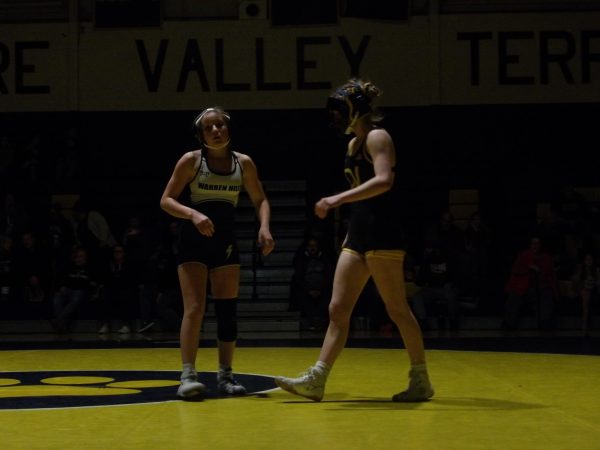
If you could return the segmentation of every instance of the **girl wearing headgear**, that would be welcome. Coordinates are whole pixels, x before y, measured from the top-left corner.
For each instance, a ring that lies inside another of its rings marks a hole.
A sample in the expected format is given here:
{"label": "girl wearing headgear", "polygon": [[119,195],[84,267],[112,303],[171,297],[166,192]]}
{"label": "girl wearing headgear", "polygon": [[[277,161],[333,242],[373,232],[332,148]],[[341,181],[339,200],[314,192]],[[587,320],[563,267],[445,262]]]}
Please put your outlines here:
{"label": "girl wearing headgear", "polygon": [[200,113],[194,121],[194,126],[202,148],[185,153],[177,163],[160,200],[161,208],[174,217],[183,219],[180,233],[178,251],[178,272],[184,306],[184,310],[180,333],[180,346],[183,369],[177,395],[183,399],[201,395],[206,388],[198,379],[195,364],[201,326],[205,311],[208,282],[214,302],[217,325],[219,369],[217,375],[217,384],[219,392],[226,395],[243,395],[247,390],[233,378],[232,363],[237,336],[236,309],[239,289],[240,271],[240,260],[234,230],[234,214],[241,188],[245,189],[255,207],[260,224],[257,241],[263,255],[267,255],[273,250],[274,242],[270,232],[270,206],[265,194],[254,163],[249,156],[232,150],[230,143],[230,115],[220,108],[208,108]]}
{"label": "girl wearing headgear", "polygon": [[328,98],[327,107],[333,125],[346,134],[355,134],[348,145],[344,171],[350,185],[348,190],[319,200],[315,206],[315,214],[323,220],[329,211],[343,204],[349,204],[351,211],[347,234],[337,264],[329,310],[330,321],[318,360],[304,375],[298,378],[275,377],[276,385],[287,391],[317,401],[323,398],[326,380],[333,365],[345,346],[349,330],[352,311],[367,281],[372,277],[391,319],[399,329],[410,360],[409,383],[407,389],[392,396],[392,401],[403,402],[425,401],[435,395],[427,371],[422,333],[407,301],[403,276],[404,244],[397,212],[401,207],[396,176],[397,159],[394,145],[389,133],[378,125],[382,118],[371,106],[371,100],[382,93],[374,84],[358,79],[351,79]]}

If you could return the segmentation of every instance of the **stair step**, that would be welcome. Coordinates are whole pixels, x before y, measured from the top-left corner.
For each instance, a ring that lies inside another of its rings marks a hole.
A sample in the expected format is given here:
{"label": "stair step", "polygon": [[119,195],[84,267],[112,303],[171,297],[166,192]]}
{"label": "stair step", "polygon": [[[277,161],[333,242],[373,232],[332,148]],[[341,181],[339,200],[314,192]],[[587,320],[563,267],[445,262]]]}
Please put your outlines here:
{"label": "stair step", "polygon": [[[282,293],[266,294],[258,294],[255,299],[251,293],[246,294],[240,293],[239,298],[240,302],[239,308],[246,309],[250,309],[255,307],[248,305],[243,305],[242,307],[242,302],[267,302],[271,301],[276,302],[280,301],[282,297]],[[286,303],[279,306],[275,304],[271,307],[273,311],[277,308],[281,310],[287,310],[288,308],[289,302],[286,298]]]}
{"label": "stair step", "polygon": [[[291,267],[294,258],[295,252],[279,252],[275,251],[266,257],[261,256],[260,261],[260,265],[267,267],[282,266],[286,266]],[[243,268],[252,268],[253,259],[254,255],[251,253],[240,253],[240,261]]]}
{"label": "stair step", "polygon": [[[289,252],[294,252],[299,248],[303,241],[303,233],[295,236],[274,236],[275,242],[275,247],[274,252],[284,251]],[[241,252],[251,253],[254,249],[256,238],[256,234],[254,231],[251,235],[241,236],[238,233],[238,247]]]}
{"label": "stair step", "polygon": [[[259,298],[263,296],[269,295],[276,298],[286,298],[289,293],[289,289],[290,287],[289,283],[257,283],[255,287]],[[253,285],[250,283],[241,283],[239,289],[241,295],[247,295],[252,294],[253,290]]]}
{"label": "stair step", "polygon": [[[297,311],[290,311],[288,307],[287,301],[284,303],[271,303],[263,302],[254,304],[241,300],[238,304],[238,319],[242,320],[261,319],[275,320],[273,319],[295,320],[300,318],[300,313]],[[208,303],[205,315],[207,319],[215,317],[214,304]]]}
{"label": "stair step", "polygon": [[[299,319],[287,320],[276,319],[272,320],[238,320],[238,332],[257,331],[299,331],[301,325]],[[216,322],[211,320],[206,320],[203,325],[203,330],[206,332],[216,332]]]}
{"label": "stair step", "polygon": [[240,298],[238,306],[238,313],[241,315],[252,314],[261,315],[270,315],[279,313],[284,315],[290,313],[289,308],[289,301],[282,302],[278,299],[274,298],[272,303],[265,302],[265,299],[253,300]]}
{"label": "stair step", "polygon": [[[272,223],[270,228],[272,236],[277,244],[281,238],[294,238],[303,237],[305,229],[304,223],[292,222],[288,224]],[[257,234],[255,230],[251,228],[252,229],[240,229],[236,230],[236,235],[240,238],[256,238]]]}
{"label": "stair step", "polygon": [[240,275],[243,282],[251,282],[255,279],[258,281],[270,281],[289,282],[294,272],[293,268],[289,267],[274,267],[272,268],[264,267],[262,268],[258,268],[255,272],[250,269],[241,269]]}

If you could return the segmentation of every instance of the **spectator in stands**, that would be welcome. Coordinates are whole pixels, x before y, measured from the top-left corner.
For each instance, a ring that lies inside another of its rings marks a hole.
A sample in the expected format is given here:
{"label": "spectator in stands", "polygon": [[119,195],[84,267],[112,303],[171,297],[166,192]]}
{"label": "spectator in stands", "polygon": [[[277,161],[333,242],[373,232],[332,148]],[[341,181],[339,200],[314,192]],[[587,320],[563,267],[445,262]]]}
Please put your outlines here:
{"label": "spectator in stands", "polygon": [[[131,213],[127,219],[126,227],[122,235],[121,240],[122,245],[127,257],[127,261],[132,273],[136,287],[134,295],[135,295],[141,308],[143,302],[144,288],[144,283],[148,281],[147,275],[145,272],[149,263],[153,242],[152,232],[145,226],[141,216],[136,213]],[[144,324],[140,328],[144,328]]]}
{"label": "spectator in stands", "polygon": [[138,294],[137,275],[130,263],[123,245],[115,245],[113,248],[113,255],[107,266],[99,275],[99,283],[101,284],[100,295],[100,314],[101,326],[97,333],[101,334],[110,332],[111,322],[119,323],[118,333],[125,334],[130,333],[132,329],[132,323],[136,315],[138,304]]}
{"label": "spectator in stands", "polygon": [[444,209],[440,214],[438,222],[427,230],[426,235],[426,239],[434,247],[440,250],[454,267],[456,267],[461,254],[464,250],[465,238],[463,230],[455,224],[454,214],[448,209]]}
{"label": "spectator in stands", "polygon": [[444,250],[432,242],[424,249],[424,256],[418,272],[415,282],[419,289],[412,297],[411,304],[414,313],[424,330],[430,329],[429,320],[433,310],[438,318],[438,327],[443,329],[448,321],[449,328],[456,331],[459,327],[458,293],[455,278],[455,268]]}
{"label": "spectator in stands", "polygon": [[[542,208],[539,215],[539,220],[536,229],[536,233],[544,244],[545,252],[555,258],[559,258],[565,251],[565,240],[567,235],[572,232],[572,227],[570,222],[561,215],[559,206],[555,204],[551,204],[546,207]],[[560,261],[555,260],[555,265],[560,266]]]}
{"label": "spectator in stands", "polygon": [[542,329],[549,329],[553,327],[555,304],[559,298],[554,257],[544,250],[541,239],[537,236],[532,236],[529,247],[518,254],[512,266],[508,281],[504,287],[507,294],[503,327],[509,330],[517,329],[522,308],[524,302],[530,305],[535,313],[538,321],[538,326]]}
{"label": "spectator in stands", "polygon": [[[200,332],[206,305],[206,290],[209,282],[215,304],[219,352],[219,369],[217,377],[219,392],[230,395],[245,394],[246,389],[235,381],[231,367],[237,338],[237,324],[236,313],[240,274],[240,261],[234,231],[235,212],[240,190],[244,187],[255,208],[260,223],[258,231],[257,241],[263,255],[267,255],[273,250],[274,242],[270,232],[270,206],[260,182],[255,164],[249,156],[232,150],[230,143],[230,115],[219,108],[208,108],[201,112],[193,122],[201,145],[200,149],[187,152],[180,158],[164,191],[160,203],[163,210],[175,217],[183,219],[178,257],[179,278],[184,302],[184,314],[181,327],[181,353],[183,368],[178,396],[185,398],[201,395],[205,388],[198,380],[195,365]],[[181,199],[185,189],[187,198]]]}
{"label": "spectator in stands", "polygon": [[420,288],[416,282],[419,269],[412,257],[407,256],[404,266],[404,271],[403,269],[405,280],[407,298],[411,304],[414,297],[418,292]]}
{"label": "spectator in stands", "polygon": [[292,278],[292,294],[300,308],[301,314],[306,321],[310,330],[320,330],[326,325],[328,317],[328,308],[330,296],[330,289],[334,268],[334,264],[322,250],[320,240],[315,237],[309,237],[303,244],[303,250],[296,255],[293,262],[294,272]]}
{"label": "spectator in stands", "polygon": [[151,240],[151,252],[142,275],[142,292],[140,308],[141,322],[138,332],[142,333],[152,330],[159,319],[161,331],[174,331],[180,329],[182,317],[182,298],[177,271],[177,260],[180,223],[176,221],[169,221],[161,228],[159,236]]}
{"label": "spectator in stands", "polygon": [[107,220],[104,215],[90,205],[87,200],[79,199],[73,207],[73,224],[76,241],[76,245],[83,247],[87,250],[89,263],[96,270],[104,266],[110,260],[112,253],[112,249],[116,244],[116,240]]}
{"label": "spectator in stands", "polygon": [[21,236],[20,245],[16,246],[15,261],[15,267],[20,288],[22,302],[21,307],[29,317],[33,316],[35,311],[39,317],[47,316],[45,308],[47,304],[46,299],[49,289],[49,280],[50,264],[48,254],[46,248],[40,244],[33,232],[29,231],[25,231]]}
{"label": "spectator in stands", "polygon": [[61,333],[69,331],[69,327],[74,316],[83,303],[98,295],[98,287],[97,278],[92,271],[88,262],[88,254],[85,248],[81,247],[75,247],[72,252],[71,261],[68,268],[61,278],[53,300],[54,314],[53,326],[57,331]]}
{"label": "spectator in stands", "polygon": [[5,191],[14,182],[15,170],[15,160],[17,153],[17,149],[12,139],[6,135],[2,135],[0,138],[0,192]]}
{"label": "spectator in stands", "polygon": [[600,301],[600,267],[593,252],[588,251],[583,254],[580,262],[577,266],[574,274],[572,278],[574,291],[581,301],[582,311],[582,332],[584,336],[588,335],[589,331],[592,306],[598,306]]}
{"label": "spectator in stands", "polygon": [[151,237],[148,230],[144,226],[140,215],[136,214],[131,214],[128,218],[126,227],[121,238],[122,245],[127,254],[127,258],[132,267],[135,272],[136,277],[140,278],[144,267],[147,263],[149,256],[149,251],[151,244]]}
{"label": "spectator in stands", "polygon": [[65,131],[64,139],[55,150],[54,157],[54,179],[55,191],[62,192],[77,192],[80,187],[80,178],[82,175],[82,154],[83,150],[77,128],[73,126],[69,126]]}
{"label": "spectator in stands", "polygon": [[[377,301],[372,302],[371,315],[371,320],[373,324],[370,328],[377,330],[381,333],[386,334],[391,334],[396,331],[396,327],[386,310],[385,305],[375,286],[373,285],[374,292],[372,293],[377,296]],[[407,301],[411,306],[414,297],[421,289],[416,283],[419,266],[416,266],[414,258],[408,252],[404,259],[403,270]],[[420,324],[423,332],[427,330]]]}
{"label": "spectator in stands", "polygon": [[156,311],[156,315],[160,320],[163,328],[167,331],[177,330],[180,327],[183,313],[182,308],[182,294],[177,275],[177,262],[178,248],[177,243],[180,225],[176,222],[170,222],[168,225],[168,233],[162,243],[156,258],[156,280],[157,284]]}
{"label": "spectator in stands", "polygon": [[41,158],[42,156],[42,137],[38,134],[31,135],[30,140],[19,153],[20,157],[18,164],[18,178],[17,180],[19,189],[24,193],[29,202],[33,197],[38,194],[41,184],[43,171]]}
{"label": "spectator in stands", "polygon": [[47,226],[45,233],[45,240],[49,251],[50,265],[50,290],[54,291],[58,274],[63,272],[70,259],[70,253],[75,242],[75,238],[72,226],[68,219],[64,216],[62,207],[59,203],[55,203],[50,206],[48,211]]}
{"label": "spectator in stands", "polygon": [[2,200],[0,204],[0,235],[9,236],[13,237],[13,239],[18,238],[19,234],[25,230],[29,225],[29,215],[20,200],[15,195],[15,194],[9,191],[2,194]]}
{"label": "spectator in stands", "polygon": [[8,309],[12,313],[13,301],[15,297],[15,280],[14,255],[13,238],[10,236],[0,235],[0,303],[3,305],[2,310],[6,313]]}
{"label": "spectator in stands", "polygon": [[489,263],[488,258],[491,241],[491,232],[485,223],[482,222],[479,211],[475,211],[470,217],[464,232],[464,247],[459,262],[457,280],[458,288],[461,298],[470,298],[472,304],[477,304],[481,298],[485,296],[488,282],[488,267]]}
{"label": "spectator in stands", "polygon": [[589,204],[588,212],[586,216],[586,221],[587,229],[584,236],[582,247],[591,249],[596,255],[600,254],[600,202],[594,202]]}

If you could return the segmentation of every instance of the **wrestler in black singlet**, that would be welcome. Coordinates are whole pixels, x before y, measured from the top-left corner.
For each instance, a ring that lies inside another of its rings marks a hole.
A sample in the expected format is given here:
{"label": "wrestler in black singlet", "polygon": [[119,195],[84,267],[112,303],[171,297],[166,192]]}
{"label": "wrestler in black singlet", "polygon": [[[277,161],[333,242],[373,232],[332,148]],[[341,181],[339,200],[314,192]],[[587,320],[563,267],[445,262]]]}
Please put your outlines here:
{"label": "wrestler in black singlet", "polygon": [[[405,246],[403,231],[401,227],[399,210],[402,208],[399,184],[395,178],[392,188],[385,193],[366,199],[349,203],[351,214],[348,227],[348,236],[344,248],[363,254],[375,250],[404,250]],[[365,138],[360,144],[359,148],[351,155],[347,153],[345,161],[345,175],[351,187],[355,187],[374,177],[375,173],[371,156],[368,152]],[[395,172],[395,167],[391,170]]]}

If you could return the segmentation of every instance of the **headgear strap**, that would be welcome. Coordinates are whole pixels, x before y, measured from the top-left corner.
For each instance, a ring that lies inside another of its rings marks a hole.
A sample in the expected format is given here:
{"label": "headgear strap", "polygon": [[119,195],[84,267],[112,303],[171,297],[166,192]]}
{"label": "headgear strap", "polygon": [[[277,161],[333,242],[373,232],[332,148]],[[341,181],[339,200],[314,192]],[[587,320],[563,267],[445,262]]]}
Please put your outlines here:
{"label": "headgear strap", "polygon": [[231,120],[229,115],[225,112],[212,107],[209,107],[204,110],[198,115],[194,121],[194,125],[197,129],[203,117],[207,114],[211,112],[216,112],[223,115],[227,120],[227,122]]}
{"label": "headgear strap", "polygon": [[370,98],[364,94],[362,87],[358,83],[352,82],[336,90],[328,99],[327,108],[337,110],[343,114],[347,124],[344,133],[348,134],[352,133],[355,125],[359,118],[372,111]]}

